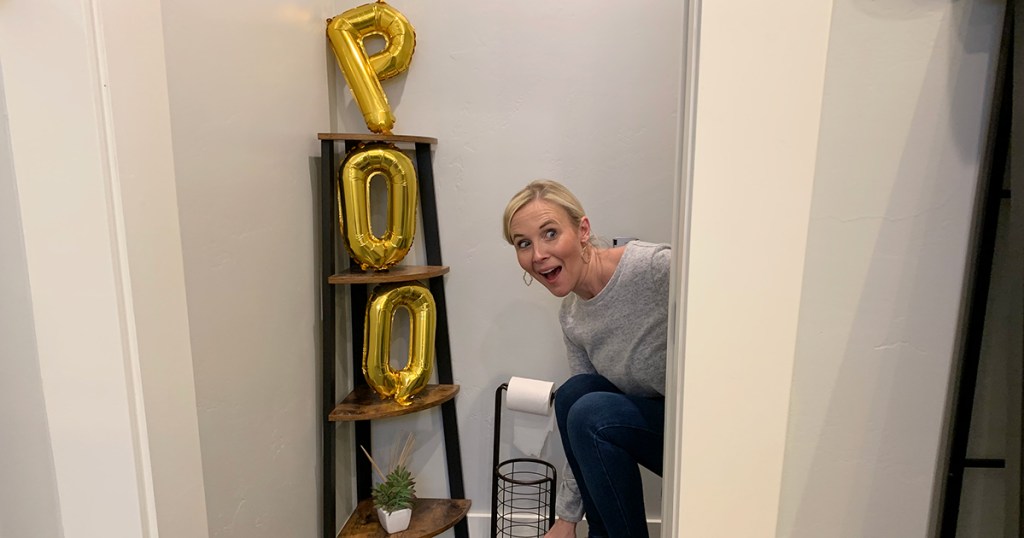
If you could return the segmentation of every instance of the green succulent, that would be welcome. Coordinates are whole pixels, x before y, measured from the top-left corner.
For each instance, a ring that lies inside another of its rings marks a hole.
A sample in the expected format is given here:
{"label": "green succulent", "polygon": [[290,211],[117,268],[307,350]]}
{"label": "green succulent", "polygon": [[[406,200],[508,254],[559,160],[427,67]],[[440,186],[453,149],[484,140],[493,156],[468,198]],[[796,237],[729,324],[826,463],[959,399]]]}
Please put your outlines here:
{"label": "green succulent", "polygon": [[382,483],[377,484],[372,490],[372,497],[375,506],[389,513],[406,508],[411,508],[415,493],[415,482],[411,474],[405,467],[400,465],[390,472]]}

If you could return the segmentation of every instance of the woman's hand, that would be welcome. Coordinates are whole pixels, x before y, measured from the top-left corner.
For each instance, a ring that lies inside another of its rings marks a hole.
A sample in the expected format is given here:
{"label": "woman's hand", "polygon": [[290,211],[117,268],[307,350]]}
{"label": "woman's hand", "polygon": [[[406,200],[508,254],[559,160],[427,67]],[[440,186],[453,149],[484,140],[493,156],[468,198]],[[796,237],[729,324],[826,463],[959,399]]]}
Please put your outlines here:
{"label": "woman's hand", "polygon": [[575,530],[576,526],[576,522],[572,522],[561,519],[557,519],[554,524],[545,535],[545,538],[575,538],[576,534]]}

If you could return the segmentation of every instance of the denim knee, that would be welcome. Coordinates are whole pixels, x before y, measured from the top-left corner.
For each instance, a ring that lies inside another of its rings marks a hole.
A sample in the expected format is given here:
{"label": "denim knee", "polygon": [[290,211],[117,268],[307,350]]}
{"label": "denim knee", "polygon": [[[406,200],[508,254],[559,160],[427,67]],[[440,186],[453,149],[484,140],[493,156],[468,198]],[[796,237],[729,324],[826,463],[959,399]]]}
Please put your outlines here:
{"label": "denim knee", "polygon": [[616,387],[604,377],[597,374],[578,374],[571,377],[558,388],[555,397],[555,412],[565,416],[573,406],[581,397],[594,392],[606,392],[610,391],[619,392]]}
{"label": "denim knee", "polygon": [[622,403],[621,395],[610,393],[593,392],[583,395],[577,399],[566,414],[566,424],[570,438],[577,440],[584,438],[592,438],[597,437],[601,428],[609,423],[613,418],[616,405]]}

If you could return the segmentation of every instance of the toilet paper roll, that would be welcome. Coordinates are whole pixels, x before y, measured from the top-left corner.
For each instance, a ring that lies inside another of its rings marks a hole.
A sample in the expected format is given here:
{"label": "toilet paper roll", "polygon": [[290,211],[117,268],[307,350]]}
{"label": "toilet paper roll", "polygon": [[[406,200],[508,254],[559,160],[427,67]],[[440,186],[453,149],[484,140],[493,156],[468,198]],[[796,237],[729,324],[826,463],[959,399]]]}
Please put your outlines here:
{"label": "toilet paper roll", "polygon": [[513,377],[509,380],[506,398],[507,409],[539,415],[550,415],[552,408],[552,397],[554,390],[554,382],[518,377]]}
{"label": "toilet paper roll", "polygon": [[[554,416],[551,412],[554,383],[546,381],[526,378],[512,377],[509,382],[506,397],[506,406],[509,410],[520,411],[512,416],[513,436],[513,445],[524,454],[539,458],[550,432],[554,429]],[[532,415],[536,416],[527,416],[522,413]]]}

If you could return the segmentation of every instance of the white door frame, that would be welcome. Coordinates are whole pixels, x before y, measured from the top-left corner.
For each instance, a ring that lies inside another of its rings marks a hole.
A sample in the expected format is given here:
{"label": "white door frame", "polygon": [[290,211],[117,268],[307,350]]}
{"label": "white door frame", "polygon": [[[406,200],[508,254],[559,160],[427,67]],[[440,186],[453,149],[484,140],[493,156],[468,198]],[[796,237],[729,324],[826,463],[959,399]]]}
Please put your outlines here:
{"label": "white door frame", "polygon": [[783,4],[744,0],[704,3],[700,0],[687,0],[685,8],[686,49],[682,88],[673,244],[675,256],[670,301],[669,360],[666,383],[666,428],[662,536],[736,537],[755,538],[776,536],[795,349],[831,20],[832,2],[797,0]]}
{"label": "white door frame", "polygon": [[53,456],[53,466],[64,536],[208,536],[174,176],[160,0],[9,0],[0,11],[0,50],[11,143],[11,161],[18,193],[39,366]]}

